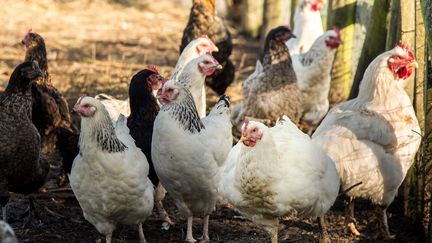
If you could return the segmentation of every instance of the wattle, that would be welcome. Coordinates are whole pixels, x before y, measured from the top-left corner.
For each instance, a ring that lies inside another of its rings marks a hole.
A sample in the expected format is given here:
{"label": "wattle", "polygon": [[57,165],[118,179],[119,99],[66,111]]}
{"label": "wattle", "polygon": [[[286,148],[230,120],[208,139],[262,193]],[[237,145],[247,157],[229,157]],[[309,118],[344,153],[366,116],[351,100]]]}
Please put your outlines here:
{"label": "wattle", "polygon": [[397,70],[397,74],[400,79],[404,79],[404,80],[408,78],[412,73],[413,70],[410,68],[404,67],[402,67]]}

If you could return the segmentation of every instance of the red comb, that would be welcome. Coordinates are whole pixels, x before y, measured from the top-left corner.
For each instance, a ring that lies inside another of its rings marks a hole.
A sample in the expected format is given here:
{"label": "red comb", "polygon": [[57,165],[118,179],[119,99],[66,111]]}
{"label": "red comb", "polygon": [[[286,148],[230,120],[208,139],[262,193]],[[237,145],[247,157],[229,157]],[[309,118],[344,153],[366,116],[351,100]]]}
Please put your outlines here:
{"label": "red comb", "polygon": [[408,44],[409,43],[403,42],[401,39],[397,45],[397,47],[398,47],[402,48],[404,52],[408,55],[410,59],[415,59],[414,54],[414,53],[410,48]]}
{"label": "red comb", "polygon": [[202,37],[201,38],[211,39],[207,36],[209,35],[204,34],[200,36]]}
{"label": "red comb", "polygon": [[31,33],[32,32],[32,28],[31,27],[29,28],[27,33]]}
{"label": "red comb", "polygon": [[149,65],[147,69],[156,73],[159,74],[159,72],[156,66],[152,65]]}

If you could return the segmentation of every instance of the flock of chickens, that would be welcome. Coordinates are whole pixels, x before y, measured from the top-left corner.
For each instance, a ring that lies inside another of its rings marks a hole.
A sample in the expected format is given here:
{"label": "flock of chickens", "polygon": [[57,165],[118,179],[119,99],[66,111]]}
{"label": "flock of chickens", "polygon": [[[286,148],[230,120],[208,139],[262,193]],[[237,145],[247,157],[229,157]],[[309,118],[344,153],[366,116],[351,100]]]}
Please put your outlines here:
{"label": "flock of chickens", "polygon": [[[233,48],[230,33],[216,14],[214,0],[194,0],[189,21],[182,40],[180,57],[169,79],[163,77],[155,67],[151,66],[135,74],[130,83],[128,100],[117,100],[107,94],[80,97],[73,108],[81,117],[80,132],[72,125],[68,106],[62,95],[51,85],[44,41],[40,35],[29,31],[22,41],[26,48],[25,61],[16,67],[0,100],[0,143],[8,145],[0,147],[0,202],[3,220],[7,221],[6,205],[10,197],[9,192],[28,194],[37,191],[46,181],[50,166],[45,156],[59,149],[73,191],[83,211],[84,217],[110,242],[117,224],[136,225],[141,243],[145,241],[142,224],[156,206],[164,222],[163,227],[167,230],[173,223],[162,204],[166,192],[172,197],[179,211],[187,217],[186,242],[195,242],[192,227],[194,217],[204,217],[202,242],[209,242],[209,216],[219,203],[228,203],[267,231],[273,243],[277,242],[279,218],[290,216],[318,218],[322,242],[329,242],[324,217],[340,194],[346,199],[346,226],[354,235],[360,235],[355,226],[353,202],[355,198],[369,199],[375,206],[380,220],[379,234],[386,239],[392,239],[387,222],[386,209],[392,202],[413,160],[421,139],[419,125],[409,98],[403,88],[403,80],[409,77],[417,64],[411,50],[403,43],[375,58],[364,73],[358,97],[335,106],[329,112],[330,73],[336,50],[343,40],[337,28],[323,32],[319,10],[323,4],[322,0],[303,0],[297,8],[293,31],[285,26],[274,28],[266,36],[263,59],[257,61],[255,72],[243,82],[243,101],[230,109],[230,98],[222,94],[234,79],[234,66],[229,58]],[[207,115],[205,83],[222,95]],[[0,222],[0,240],[15,236],[5,222]],[[30,222],[35,210],[30,197]],[[304,133],[298,128],[302,123],[312,136]],[[233,134],[241,138],[233,148]]]}

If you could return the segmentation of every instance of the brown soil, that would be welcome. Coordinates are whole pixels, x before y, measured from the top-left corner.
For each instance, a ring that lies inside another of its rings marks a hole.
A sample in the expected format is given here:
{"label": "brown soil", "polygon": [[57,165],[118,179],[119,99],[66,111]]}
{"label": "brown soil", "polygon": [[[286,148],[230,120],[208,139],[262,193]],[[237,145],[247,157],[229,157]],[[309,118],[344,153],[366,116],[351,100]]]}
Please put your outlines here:
{"label": "brown soil", "polygon": [[[158,1],[122,1],[127,3],[134,2],[140,3],[137,7],[100,0],[61,0],[24,1],[2,0],[3,6],[8,6],[0,9],[0,22],[4,24],[0,30],[0,90],[4,89],[14,67],[24,59],[24,48],[20,45],[20,41],[30,26],[45,38],[49,54],[49,64],[53,83],[66,97],[71,106],[82,93],[90,95],[106,92],[120,98],[125,98],[130,77],[137,71],[151,64],[159,66],[164,73],[168,74],[176,62],[181,35],[187,21],[189,10],[168,0]],[[70,188],[54,188],[48,186],[39,193],[34,194],[42,222],[23,228],[23,221],[20,217],[28,206],[27,199],[20,195],[13,195],[8,207],[9,223],[13,226],[20,242],[88,242],[103,241],[103,237],[83,217],[82,212]],[[211,215],[210,236],[213,242],[270,242],[264,230],[253,223],[240,217],[234,210],[221,206]],[[360,232],[364,233],[362,237],[354,237],[344,232],[342,204],[338,201],[328,216],[328,227],[332,242],[371,242],[376,226],[370,204],[366,202],[360,202],[356,208],[356,214]],[[237,70],[236,81],[227,91],[234,103],[241,99],[241,83],[253,70],[259,51],[258,41],[239,35],[236,24],[231,25],[235,43],[233,59]],[[169,197],[164,201],[168,211],[176,223],[169,231],[160,230],[161,222],[155,213],[144,223],[144,231],[148,242],[181,242],[185,238],[186,224],[185,220],[177,211]],[[318,225],[310,219],[293,219],[281,221],[280,238],[283,242],[317,242],[319,238]],[[421,242],[422,238],[407,217],[403,217],[400,203],[394,203],[389,212],[389,222],[391,230],[398,236],[394,242]],[[128,226],[119,226],[113,236],[114,242],[138,242],[138,235],[136,230]],[[201,220],[196,219],[193,233],[197,238],[201,232]],[[209,106],[218,98],[209,89]],[[51,181],[48,185],[55,185],[55,181]]]}

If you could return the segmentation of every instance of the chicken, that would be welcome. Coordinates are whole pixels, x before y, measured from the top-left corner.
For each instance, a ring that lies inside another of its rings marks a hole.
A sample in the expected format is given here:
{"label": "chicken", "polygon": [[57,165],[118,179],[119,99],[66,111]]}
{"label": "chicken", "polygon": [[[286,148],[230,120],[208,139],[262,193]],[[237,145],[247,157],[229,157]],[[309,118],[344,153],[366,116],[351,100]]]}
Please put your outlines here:
{"label": "chicken", "polygon": [[84,216],[100,233],[105,235],[107,243],[111,242],[112,234],[117,224],[135,225],[138,229],[140,242],[146,242],[142,227],[143,221],[151,214],[153,207],[153,185],[148,177],[149,167],[146,157],[135,144],[126,125],[126,119],[123,115],[118,119],[115,129],[112,123],[107,111],[101,102],[91,97],[80,97],[73,109],[81,115],[81,131],[79,141],[79,153],[74,161],[69,178],[72,189],[83,211]]}
{"label": "chicken", "polygon": [[207,117],[200,119],[195,106],[192,95],[188,89],[169,81],[163,87],[159,97],[162,104],[161,109],[155,121],[152,142],[152,157],[155,168],[161,182],[173,199],[180,212],[188,217],[186,242],[195,242],[192,232],[192,225],[193,217],[204,217],[203,234],[202,238],[203,242],[209,242],[208,228],[209,220],[209,215],[214,209],[220,194],[221,176],[225,159],[232,145],[231,124],[229,120],[229,99],[223,95]]}
{"label": "chicken", "polygon": [[[0,155],[0,204],[2,208],[3,220],[7,222],[6,204],[8,203],[10,196],[9,192],[25,194],[36,192],[45,184],[47,175],[49,171],[49,164],[47,160],[41,156],[41,138],[35,126],[31,121],[32,115],[32,83],[44,75],[36,62],[24,62],[16,67],[11,76],[7,87],[4,93],[0,95]],[[30,221],[33,216],[34,211],[31,210],[29,217],[26,223]],[[33,209],[33,202],[30,198],[31,209]]]}
{"label": "chicken", "polygon": [[324,33],[323,26],[320,13],[320,9],[324,6],[323,0],[301,0],[296,8],[294,19],[294,24],[293,33],[297,38],[293,39],[289,39],[286,43],[289,49],[290,53],[293,58],[297,55],[309,51],[315,41]]}
{"label": "chicken", "polygon": [[[176,65],[172,73],[172,78],[177,78],[181,73],[188,62],[198,57],[207,53],[211,53],[214,51],[218,51],[217,47],[214,44],[207,36],[204,35],[190,42],[183,51],[180,56]],[[122,114],[128,117],[130,113],[129,98],[122,100],[117,99],[107,94],[99,94],[94,97],[101,101],[107,109],[109,113],[112,120],[116,121],[119,115]],[[206,102],[205,97],[205,87],[203,86],[201,95],[203,98],[202,102],[204,105],[204,112],[203,116],[205,116],[205,106]],[[153,69],[156,70],[156,67],[150,65],[149,69]]]}
{"label": "chicken", "polygon": [[[148,160],[149,164],[149,178],[156,187],[154,199],[156,205],[159,213],[164,221],[163,228],[168,229],[173,223],[164,208],[162,202],[165,196],[166,191],[160,184],[151,159],[151,143],[154,120],[159,110],[159,106],[153,93],[161,87],[161,82],[165,81],[155,66],[150,66],[146,69],[142,70],[133,76],[129,89],[129,95],[132,101],[130,104],[131,113],[127,120],[127,125],[130,130],[130,134],[135,141],[136,146],[141,149]],[[79,151],[78,143],[79,139],[79,134],[75,134],[63,128],[58,128],[58,138],[57,146],[63,158],[63,165],[66,172],[70,174],[73,162]]]}
{"label": "chicken", "polygon": [[60,92],[52,85],[50,76],[48,70],[47,54],[44,39],[39,34],[31,32],[31,28],[21,42],[26,47],[25,61],[37,61],[44,75],[32,84],[32,95],[33,99],[32,106],[32,121],[40,133],[42,145],[42,154],[50,155],[54,152],[57,138],[56,128],[63,127],[72,131],[76,131],[72,124],[67,102]]}
{"label": "chicken", "polygon": [[175,81],[179,84],[189,89],[192,95],[200,118],[206,117],[206,93],[201,91],[205,90],[205,78],[211,75],[218,69],[223,68],[211,54],[205,54],[189,61],[178,78],[178,80],[170,79],[171,83]]}
{"label": "chicken", "polygon": [[278,243],[278,226],[280,217],[292,215],[299,217],[318,217],[323,240],[328,239],[323,217],[333,204],[338,194],[339,188],[339,178],[333,161],[316,145],[291,122],[285,115],[282,120],[275,127],[269,128],[260,122],[245,120],[242,130],[242,136],[239,142],[231,150],[226,161],[226,166],[223,177],[225,196],[237,209],[258,224],[264,227],[271,236],[271,243]]}
{"label": "chicken", "polygon": [[155,203],[159,213],[163,220],[162,228],[167,230],[173,223],[163,206],[162,201],[165,197],[166,191],[159,182],[159,179],[155,171],[151,155],[151,146],[154,122],[155,119],[159,111],[159,106],[152,92],[157,91],[165,80],[154,66],[152,66],[147,69],[142,70],[133,76],[129,87],[130,107],[131,113],[127,120],[127,125],[130,130],[130,134],[135,141],[136,146],[142,150],[149,163],[149,178],[154,185],[157,186],[155,192]]}
{"label": "chicken", "polygon": [[234,108],[231,119],[234,127],[234,131],[237,135],[241,130],[241,124],[245,117],[251,117],[267,121],[272,125],[280,117],[285,114],[297,125],[302,114],[302,107],[301,94],[297,84],[297,80],[288,49],[284,43],[289,39],[294,37],[289,28],[284,26],[280,26],[271,30],[266,37],[263,66],[257,65],[256,70],[243,84],[243,101]]}
{"label": "chicken", "polygon": [[297,77],[298,83],[302,96],[304,114],[302,120],[307,123],[309,128],[312,128],[316,126],[326,114],[329,108],[329,103],[328,96],[330,88],[331,75],[331,71],[336,50],[342,42],[339,30],[335,28],[326,32],[316,40],[308,52],[293,57],[293,66]]}
{"label": "chicken", "polygon": [[416,63],[413,52],[405,45],[400,43],[395,48],[380,55],[371,62],[365,72],[359,88],[359,94],[357,98],[340,104],[331,109],[313,135],[313,141],[317,144],[334,160],[341,179],[342,190],[358,182],[363,183],[347,192],[346,225],[353,234],[360,235],[354,224],[354,207],[352,199],[359,198],[369,199],[375,206],[376,212],[380,221],[380,234],[386,238],[393,238],[388,228],[386,210],[395,198],[399,187],[403,181],[408,170],[413,163],[415,155],[421,142],[420,128],[410,99],[403,88],[402,81],[410,76]]}
{"label": "chicken", "polygon": [[9,224],[8,224],[4,221],[0,220],[0,242],[5,243],[18,243],[18,241],[13,230],[10,226]]}
{"label": "chicken", "polygon": [[222,69],[217,71],[210,77],[206,78],[206,84],[219,94],[224,94],[228,86],[233,82],[235,74],[235,68],[232,62],[229,58],[232,52],[233,46],[230,32],[222,20],[216,15],[215,0],[193,0],[193,5],[191,9],[189,20],[184,30],[180,48],[181,53],[189,43],[196,38],[202,35],[207,35],[216,45],[219,51],[213,55],[222,66]]}

